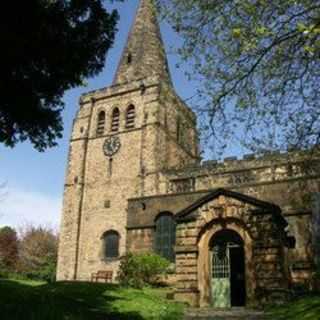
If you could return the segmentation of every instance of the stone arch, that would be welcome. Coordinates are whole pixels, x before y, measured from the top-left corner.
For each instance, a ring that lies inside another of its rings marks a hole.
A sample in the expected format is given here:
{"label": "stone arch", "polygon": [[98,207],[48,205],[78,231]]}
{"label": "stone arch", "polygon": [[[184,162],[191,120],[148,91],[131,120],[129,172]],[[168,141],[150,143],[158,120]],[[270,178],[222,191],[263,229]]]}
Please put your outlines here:
{"label": "stone arch", "polygon": [[280,207],[235,192],[222,189],[218,189],[198,200],[188,207],[176,214],[177,228],[176,262],[176,271],[178,280],[175,294],[176,300],[185,301],[195,306],[208,306],[211,302],[211,289],[209,256],[210,240],[215,233],[225,229],[233,230],[240,235],[244,242],[245,260],[246,305],[270,302],[274,300],[278,301],[280,297],[285,299],[288,287],[288,273],[285,261],[285,248],[289,241],[285,229],[287,223],[281,214]]}
{"label": "stone arch", "polygon": [[248,305],[253,301],[255,289],[255,284],[254,277],[255,277],[253,261],[253,249],[252,238],[247,229],[240,220],[232,219],[227,219],[223,225],[217,221],[213,221],[204,226],[201,231],[197,246],[198,246],[198,278],[199,300],[200,307],[210,305],[212,299],[211,294],[211,273],[210,250],[210,243],[213,237],[219,232],[223,230],[230,230],[235,232],[240,236],[243,241],[245,254],[245,262],[246,278],[245,280],[247,292],[246,291]]}

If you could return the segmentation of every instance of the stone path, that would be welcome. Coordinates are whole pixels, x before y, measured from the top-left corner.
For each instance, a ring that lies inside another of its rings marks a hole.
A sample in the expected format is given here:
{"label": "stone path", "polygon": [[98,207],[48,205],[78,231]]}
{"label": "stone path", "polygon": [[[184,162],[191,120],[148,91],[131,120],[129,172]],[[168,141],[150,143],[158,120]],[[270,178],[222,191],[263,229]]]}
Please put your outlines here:
{"label": "stone path", "polygon": [[185,315],[184,320],[267,320],[263,311],[250,310],[243,308],[233,308],[226,310],[220,310],[209,308],[187,308]]}

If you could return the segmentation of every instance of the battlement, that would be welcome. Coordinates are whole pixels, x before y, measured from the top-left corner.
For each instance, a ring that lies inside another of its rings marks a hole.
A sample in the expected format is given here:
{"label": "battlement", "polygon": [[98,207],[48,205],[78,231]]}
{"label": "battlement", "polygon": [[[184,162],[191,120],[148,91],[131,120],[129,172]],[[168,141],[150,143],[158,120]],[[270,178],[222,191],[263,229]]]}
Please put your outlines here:
{"label": "battlement", "polygon": [[173,168],[165,172],[171,175],[176,175],[181,177],[186,176],[194,176],[206,174],[218,174],[252,170],[284,165],[289,166],[287,165],[298,163],[304,163],[309,164],[319,160],[320,154],[319,147],[311,151],[299,150],[294,150],[287,152],[268,152],[261,154],[246,154],[239,158],[235,156],[230,156],[220,160],[207,160],[203,161],[199,164],[195,164],[181,168]]}

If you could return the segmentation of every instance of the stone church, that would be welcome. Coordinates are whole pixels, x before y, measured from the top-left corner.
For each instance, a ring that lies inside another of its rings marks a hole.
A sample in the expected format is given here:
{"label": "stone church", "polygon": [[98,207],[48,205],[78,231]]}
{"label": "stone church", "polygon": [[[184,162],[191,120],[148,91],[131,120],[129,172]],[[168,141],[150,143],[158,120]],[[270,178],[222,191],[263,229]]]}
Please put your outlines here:
{"label": "stone church", "polygon": [[298,151],[285,154],[246,155],[240,160],[228,158],[223,161],[201,161],[196,116],[177,94],[172,83],[153,0],[141,0],[139,7],[117,70],[112,85],[81,96],[79,109],[73,125],[66,176],[57,275],[58,280],[90,280],[91,274],[100,270],[113,270],[115,279],[121,256],[128,252],[157,252],[175,264],[175,298],[195,306],[209,306],[222,307],[252,305],[285,296],[294,286],[312,287],[312,278],[319,255],[319,222],[320,162],[314,157],[306,162],[306,154]]}

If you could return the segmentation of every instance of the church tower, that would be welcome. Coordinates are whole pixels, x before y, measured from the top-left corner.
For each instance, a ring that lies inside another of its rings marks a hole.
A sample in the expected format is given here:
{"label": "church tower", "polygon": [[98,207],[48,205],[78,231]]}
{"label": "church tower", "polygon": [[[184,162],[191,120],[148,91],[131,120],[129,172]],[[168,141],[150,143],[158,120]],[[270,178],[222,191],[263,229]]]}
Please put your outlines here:
{"label": "church tower", "polygon": [[59,250],[57,280],[89,280],[91,274],[99,270],[112,269],[116,273],[119,263],[119,257],[126,253],[126,231],[128,199],[137,197],[166,194],[169,187],[164,172],[171,168],[199,163],[198,142],[195,115],[181,100],[175,92],[172,84],[165,52],[157,19],[156,9],[152,0],[141,0],[112,85],[108,87],[83,95],[80,99],[80,107],[74,122],[71,138],[64,193],[63,212]]}

